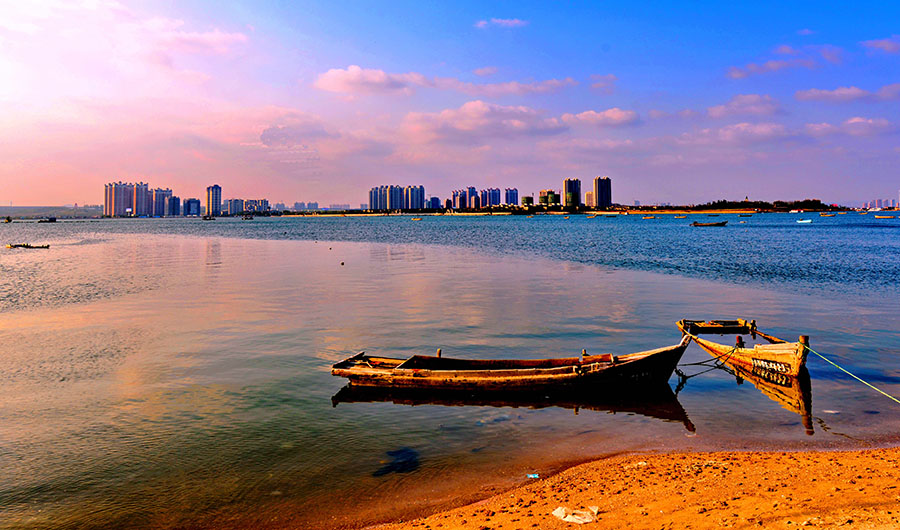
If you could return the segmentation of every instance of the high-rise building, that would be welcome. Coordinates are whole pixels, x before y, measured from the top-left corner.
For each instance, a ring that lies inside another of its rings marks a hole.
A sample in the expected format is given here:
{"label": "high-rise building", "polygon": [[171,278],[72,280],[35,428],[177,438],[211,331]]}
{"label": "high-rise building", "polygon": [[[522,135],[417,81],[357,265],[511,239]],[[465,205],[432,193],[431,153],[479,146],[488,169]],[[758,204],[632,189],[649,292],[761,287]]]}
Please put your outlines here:
{"label": "high-rise building", "polygon": [[588,207],[595,207],[596,203],[594,197],[594,192],[592,191],[589,191],[585,192],[585,197],[584,204]]}
{"label": "high-rise building", "polygon": [[480,207],[480,205],[476,206],[476,202],[481,202],[476,200],[478,197],[477,189],[472,186],[466,188],[466,194],[467,202],[466,207],[474,209]]}
{"label": "high-rise building", "polygon": [[188,198],[183,201],[183,207],[182,216],[192,216],[196,217],[201,215],[201,203],[199,199],[193,198]]}
{"label": "high-rise building", "polygon": [[318,202],[311,201],[307,203],[307,208],[308,210],[312,210],[314,211],[319,209],[319,205]]}
{"label": "high-rise building", "polygon": [[505,188],[505,204],[510,205],[518,205],[518,190],[515,188]]}
{"label": "high-rise building", "polygon": [[427,207],[431,209],[441,209],[441,201],[439,197],[430,197],[427,203]]}
{"label": "high-rise building", "polygon": [[242,199],[229,199],[224,202],[224,208],[225,212],[229,215],[234,215],[242,213],[245,209],[245,201]]}
{"label": "high-rise building", "polygon": [[165,216],[172,217],[176,217],[181,215],[181,202],[180,197],[172,195],[168,198],[167,203],[167,207],[165,212]]}
{"label": "high-rise building", "polygon": [[595,206],[599,208],[606,208],[612,206],[611,179],[607,176],[599,177],[594,178],[593,187]]}
{"label": "high-rise building", "polygon": [[[293,206],[293,211],[301,211],[306,209],[306,203],[304,202],[295,202]],[[371,199],[371,190],[370,192],[370,201]]]}
{"label": "high-rise building", "polygon": [[423,186],[419,185],[420,186],[408,186],[403,189],[403,209],[421,209],[425,207],[425,191]]}
{"label": "high-rise building", "polygon": [[166,215],[166,209],[168,205],[168,200],[172,195],[172,189],[164,189],[158,188],[153,190],[152,191],[152,210],[149,214],[154,217],[162,217]]}
{"label": "high-rise building", "polygon": [[523,207],[527,207],[535,205],[534,204],[534,199],[533,195],[529,196],[523,196],[521,201]]}
{"label": "high-rise building", "polygon": [[112,217],[131,215],[133,211],[134,189],[134,185],[129,183],[125,183],[121,182],[106,184],[104,190],[104,215]]}
{"label": "high-rise building", "polygon": [[560,197],[559,193],[555,190],[549,189],[539,191],[539,204],[547,206],[558,205],[560,204]]}
{"label": "high-rise building", "polygon": [[222,197],[222,188],[217,184],[207,187],[206,211],[206,215],[215,216],[221,215]]}
{"label": "high-rise building", "polygon": [[570,207],[577,207],[582,204],[581,187],[581,183],[580,179],[570,179],[568,178],[564,180],[563,195],[563,206]]}
{"label": "high-rise building", "polygon": [[153,207],[152,193],[149,189],[149,185],[142,182],[134,184],[133,205],[132,215],[136,217],[143,216],[148,216],[152,215]]}

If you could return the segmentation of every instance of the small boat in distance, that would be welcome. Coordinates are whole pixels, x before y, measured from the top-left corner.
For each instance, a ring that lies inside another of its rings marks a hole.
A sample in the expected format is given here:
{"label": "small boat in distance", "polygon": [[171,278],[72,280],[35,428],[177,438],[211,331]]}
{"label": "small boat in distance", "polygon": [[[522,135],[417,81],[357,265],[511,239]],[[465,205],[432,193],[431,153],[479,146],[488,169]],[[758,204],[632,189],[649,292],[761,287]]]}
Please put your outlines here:
{"label": "small boat in distance", "polygon": [[874,218],[879,219],[892,219],[896,217],[893,215],[874,215]]}
{"label": "small boat in distance", "polygon": [[204,215],[203,217],[202,215],[202,220],[207,221],[215,220],[215,217],[212,215]]}
{"label": "small boat in distance", "polygon": [[709,214],[706,216],[711,217],[717,217],[720,215],[718,214]]}
{"label": "small boat in distance", "polygon": [[687,217],[686,215],[675,215],[674,218],[677,219],[683,219]]}
{"label": "small boat in distance", "polygon": [[692,223],[691,222],[691,226],[696,227],[723,227],[727,225],[728,221],[715,222],[707,223],[701,223],[696,221]]}
{"label": "small boat in distance", "polygon": [[650,384],[668,381],[691,339],[685,334],[678,344],[641,352],[621,355],[606,354],[588,355],[583,349],[580,357],[571,357],[521,360],[511,359],[475,360],[442,357],[440,348],[435,356],[414,355],[406,359],[371,356],[361,352],[333,365],[331,375],[348,378],[351,385],[405,388],[500,390],[535,389],[557,387],[576,387],[587,384],[595,392],[607,387],[632,387],[637,383]]}
{"label": "small boat in distance", "polygon": [[866,215],[870,212],[859,212],[859,215]]}
{"label": "small boat in distance", "polygon": [[567,216],[562,217],[565,219],[569,219],[571,217]]}
{"label": "small boat in distance", "polygon": [[411,218],[411,221],[422,221],[422,218],[420,217],[415,217]]}
{"label": "small boat in distance", "polygon": [[643,216],[642,219],[654,219],[657,217],[653,215],[646,215],[648,216]]}
{"label": "small boat in distance", "polygon": [[[802,334],[797,342],[790,343],[757,330],[755,320],[748,321],[744,319],[699,321],[685,319],[677,322],[678,328],[702,348],[715,357],[730,364],[740,365],[751,370],[764,370],[794,377],[798,376],[805,364],[808,353],[809,339]],[[702,334],[739,334],[734,347],[721,344],[698,337]],[[749,335],[754,339],[758,336],[770,343],[746,346],[741,335]]]}
{"label": "small boat in distance", "polygon": [[587,215],[586,218],[588,219],[592,219],[598,217],[595,215]]}
{"label": "small boat in distance", "polygon": [[242,216],[242,220],[253,220],[254,218],[254,216],[249,214],[246,214]]}
{"label": "small boat in distance", "polygon": [[801,219],[794,221],[799,224],[807,224],[812,223],[812,220],[810,219]]}
{"label": "small boat in distance", "polygon": [[837,214],[831,213],[819,213],[820,217],[833,217]]}
{"label": "small boat in distance", "polygon": [[529,218],[533,218],[535,216],[533,215],[528,215],[525,217]]}
{"label": "small boat in distance", "polygon": [[7,244],[6,247],[12,249],[20,248],[25,249],[50,249],[50,244],[44,245],[33,245],[26,243],[19,243],[17,244]]}
{"label": "small boat in distance", "polygon": [[753,214],[739,214],[739,217],[752,217]]}

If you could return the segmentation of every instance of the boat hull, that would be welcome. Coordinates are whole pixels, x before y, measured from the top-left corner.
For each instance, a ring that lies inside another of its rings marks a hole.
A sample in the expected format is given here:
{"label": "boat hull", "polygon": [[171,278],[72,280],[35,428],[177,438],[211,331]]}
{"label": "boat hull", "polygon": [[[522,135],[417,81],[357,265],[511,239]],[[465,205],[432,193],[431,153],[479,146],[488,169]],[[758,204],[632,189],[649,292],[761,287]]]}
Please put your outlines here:
{"label": "boat hull", "polygon": [[712,355],[731,364],[738,365],[748,370],[753,371],[763,370],[795,377],[799,375],[802,368],[805,364],[808,350],[801,342],[757,345],[751,348],[745,348],[725,345],[695,336],[694,341],[702,348]]}
{"label": "boat hull", "polygon": [[610,355],[586,356],[583,362],[576,358],[549,359],[520,361],[512,360],[480,361],[422,356],[414,356],[407,360],[371,357],[361,353],[334,365],[331,370],[333,375],[347,378],[352,385],[361,386],[408,388],[502,390],[532,389],[555,387],[613,387],[638,383],[658,383],[668,381],[689,343],[687,338],[677,345],[617,357]]}

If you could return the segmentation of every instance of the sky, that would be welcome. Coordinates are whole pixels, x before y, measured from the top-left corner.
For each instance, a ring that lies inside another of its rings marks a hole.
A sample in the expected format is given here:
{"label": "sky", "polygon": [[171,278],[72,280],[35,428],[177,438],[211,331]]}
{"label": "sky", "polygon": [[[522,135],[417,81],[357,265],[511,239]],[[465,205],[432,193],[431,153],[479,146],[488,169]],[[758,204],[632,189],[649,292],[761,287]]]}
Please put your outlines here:
{"label": "sky", "polygon": [[517,188],[522,196],[561,186],[564,178],[582,178],[584,190],[595,176],[611,176],[614,202],[693,204],[720,199],[819,199],[846,204],[878,198],[898,198],[900,179],[900,4],[888,2],[631,2],[229,1],[0,0],[0,205],[100,204],[105,183],[122,180],[171,189],[180,197],[202,197],[208,184],[221,184],[224,198],[267,198],[271,202],[366,203],[368,188],[382,184],[425,185],[427,195],[443,197],[463,186]]}

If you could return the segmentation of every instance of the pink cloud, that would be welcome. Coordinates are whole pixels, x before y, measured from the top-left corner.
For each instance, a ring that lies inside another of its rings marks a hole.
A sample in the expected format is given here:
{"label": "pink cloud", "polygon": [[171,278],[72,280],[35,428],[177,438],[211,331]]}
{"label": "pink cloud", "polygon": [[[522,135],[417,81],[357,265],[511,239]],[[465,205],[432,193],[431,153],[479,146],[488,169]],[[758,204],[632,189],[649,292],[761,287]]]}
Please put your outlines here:
{"label": "pink cloud", "polygon": [[838,102],[890,100],[900,99],[900,83],[886,85],[874,92],[859,88],[854,86],[846,87],[840,87],[833,90],[814,89],[802,90],[795,93],[795,99],[803,101],[815,101]]}
{"label": "pink cloud", "polygon": [[597,74],[589,76],[592,81],[591,88],[605,94],[610,94],[614,92],[615,88],[615,84],[618,79],[614,74],[610,74],[602,75]]}
{"label": "pink cloud", "polygon": [[800,52],[789,45],[780,45],[773,50],[773,53],[781,55],[796,55]]}
{"label": "pink cloud", "polygon": [[656,120],[661,119],[669,119],[673,118],[688,119],[693,119],[699,117],[700,113],[692,109],[686,108],[678,111],[670,112],[656,109],[648,111],[648,116],[652,119]]}
{"label": "pink cloud", "polygon": [[494,66],[488,66],[473,70],[473,74],[484,77],[492,75],[496,73],[498,69]]}
{"label": "pink cloud", "polygon": [[507,139],[524,136],[536,136],[557,134],[567,129],[557,118],[544,118],[539,111],[525,106],[502,106],[477,100],[468,102],[456,109],[447,109],[437,113],[410,112],[403,120],[402,129],[407,138],[416,143],[427,143],[445,140],[456,143],[476,143],[488,139]]}
{"label": "pink cloud", "polygon": [[479,20],[473,26],[480,29],[485,29],[491,26],[496,26],[508,28],[521,27],[528,25],[528,21],[515,18],[509,19],[492,18],[488,20]]}
{"label": "pink cloud", "polygon": [[742,79],[750,76],[774,72],[785,69],[796,68],[808,68],[810,69],[815,67],[815,62],[808,59],[793,59],[791,60],[771,60],[761,63],[749,63],[742,67],[733,66],[727,71],[727,76],[733,79]]}
{"label": "pink cloud", "polygon": [[571,125],[584,124],[600,126],[620,126],[632,124],[638,121],[639,118],[636,112],[629,110],[625,110],[615,107],[599,112],[592,110],[585,111],[577,114],[563,114],[561,117],[562,121]]}
{"label": "pink cloud", "polygon": [[817,47],[817,49],[822,58],[833,64],[842,64],[844,57],[844,50],[839,47],[831,45],[824,45]]}
{"label": "pink cloud", "polygon": [[401,74],[392,74],[376,69],[364,69],[356,65],[351,65],[344,69],[331,69],[319,76],[313,85],[318,89],[333,92],[356,94],[360,93],[397,92],[410,93],[413,86],[424,86],[428,84],[428,80],[421,74],[412,72]]}
{"label": "pink cloud", "polygon": [[734,96],[728,103],[708,108],[707,112],[710,117],[718,118],[736,115],[771,115],[780,112],[780,107],[777,101],[776,101],[768,95],[746,94]]}
{"label": "pink cloud", "polygon": [[814,31],[807,28],[803,28],[805,29],[801,29],[796,32],[798,35],[805,36],[813,35],[815,33]]}
{"label": "pink cloud", "polygon": [[422,74],[414,72],[395,74],[375,69],[364,69],[356,65],[352,65],[344,69],[332,69],[320,75],[313,85],[318,89],[333,92],[352,94],[371,93],[400,93],[409,94],[417,87],[423,87],[455,91],[475,96],[490,97],[554,92],[567,86],[578,85],[573,78],[555,79],[525,83],[514,81],[499,83],[476,84],[453,78],[428,78]]}
{"label": "pink cloud", "polygon": [[224,32],[217,28],[210,31],[200,32],[180,30],[184,25],[184,21],[155,17],[144,22],[144,27],[154,34],[160,46],[167,51],[174,51],[188,53],[210,53],[221,54],[228,53],[234,45],[248,42],[247,36],[238,32]]}
{"label": "pink cloud", "polygon": [[891,54],[900,53],[900,35],[892,35],[891,37],[877,40],[870,40],[861,42],[861,45],[868,48],[882,51]]}
{"label": "pink cloud", "polygon": [[874,118],[852,117],[842,123],[842,130],[848,134],[856,136],[871,136],[887,132],[893,129],[891,124],[887,119],[881,118]]}
{"label": "pink cloud", "polygon": [[716,129],[703,129],[694,133],[685,133],[678,137],[677,142],[681,144],[692,145],[714,145],[718,144],[747,145],[770,142],[788,137],[792,135],[783,124],[769,122],[765,123],[751,123],[743,122]]}

